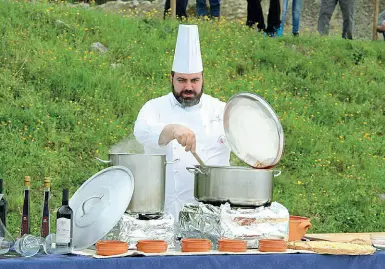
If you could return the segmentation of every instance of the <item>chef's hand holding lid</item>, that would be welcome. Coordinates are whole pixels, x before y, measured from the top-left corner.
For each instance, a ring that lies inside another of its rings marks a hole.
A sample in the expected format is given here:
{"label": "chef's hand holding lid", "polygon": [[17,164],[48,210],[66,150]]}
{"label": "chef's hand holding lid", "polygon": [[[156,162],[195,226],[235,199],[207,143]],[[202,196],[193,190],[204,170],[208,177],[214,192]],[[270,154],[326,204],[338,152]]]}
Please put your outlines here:
{"label": "chef's hand holding lid", "polygon": [[196,151],[196,137],[194,132],[190,129],[184,126],[177,124],[170,124],[165,126],[159,137],[158,145],[166,145],[175,138],[181,146],[185,147],[186,152],[190,151],[195,153]]}

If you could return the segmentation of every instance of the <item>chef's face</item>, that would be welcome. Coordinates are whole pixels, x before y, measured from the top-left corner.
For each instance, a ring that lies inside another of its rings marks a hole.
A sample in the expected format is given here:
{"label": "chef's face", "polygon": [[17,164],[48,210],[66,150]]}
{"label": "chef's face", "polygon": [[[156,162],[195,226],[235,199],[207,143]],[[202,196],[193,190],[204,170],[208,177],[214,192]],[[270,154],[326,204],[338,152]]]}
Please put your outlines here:
{"label": "chef's face", "polygon": [[195,73],[191,74],[187,74],[172,72],[171,77],[171,85],[173,93],[175,97],[182,106],[186,107],[190,107],[198,104],[203,93],[203,72]]}

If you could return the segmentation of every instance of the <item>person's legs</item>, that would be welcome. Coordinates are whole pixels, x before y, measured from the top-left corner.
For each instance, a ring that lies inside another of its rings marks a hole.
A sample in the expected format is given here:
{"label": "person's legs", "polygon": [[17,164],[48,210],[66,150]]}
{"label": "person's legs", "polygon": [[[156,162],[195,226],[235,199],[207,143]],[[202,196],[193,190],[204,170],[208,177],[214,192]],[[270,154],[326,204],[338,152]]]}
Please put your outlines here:
{"label": "person's legs", "polygon": [[[282,36],[284,31],[284,27],[286,19],[287,10],[288,8],[289,0],[283,0],[283,7],[282,12],[281,23],[280,27],[278,31],[278,36]],[[296,0],[293,0],[293,4],[294,2]]]}
{"label": "person's legs", "polygon": [[187,19],[188,15],[187,17],[187,12],[188,0],[177,0],[176,13],[178,17],[186,17]]}
{"label": "person's legs", "polygon": [[300,25],[300,21],[302,6],[302,0],[293,0],[292,9],[292,33],[295,35],[299,33]]}
{"label": "person's legs", "polygon": [[329,32],[329,25],[331,17],[334,11],[335,7],[337,3],[337,0],[321,0],[321,4],[318,22],[318,30],[319,34],[323,35],[327,35]]}
{"label": "person's legs", "polygon": [[[179,18],[186,17],[187,19],[187,8],[188,0],[176,0],[176,16]],[[165,2],[164,17],[164,18],[169,14],[171,6],[170,5],[170,0],[166,0]]]}
{"label": "person's legs", "polygon": [[219,18],[220,16],[220,0],[210,0],[210,16],[213,17]]}
{"label": "person's legs", "polygon": [[343,28],[342,37],[346,39],[352,39],[352,35],[354,24],[354,8],[355,0],[339,0],[339,3],[341,8],[343,19]]}
{"label": "person's legs", "polygon": [[207,10],[206,4],[206,0],[196,0],[196,6],[197,16],[199,17],[203,17],[208,15]]}
{"label": "person's legs", "polygon": [[261,4],[261,0],[247,0],[248,3],[247,8],[247,20],[246,25],[250,27],[254,26],[255,22],[256,23],[259,30],[264,30],[265,26],[263,12]]}
{"label": "person's legs", "polygon": [[280,18],[280,0],[270,0],[269,12],[268,17],[268,21],[266,31],[269,34],[274,34],[279,28],[281,23]]}

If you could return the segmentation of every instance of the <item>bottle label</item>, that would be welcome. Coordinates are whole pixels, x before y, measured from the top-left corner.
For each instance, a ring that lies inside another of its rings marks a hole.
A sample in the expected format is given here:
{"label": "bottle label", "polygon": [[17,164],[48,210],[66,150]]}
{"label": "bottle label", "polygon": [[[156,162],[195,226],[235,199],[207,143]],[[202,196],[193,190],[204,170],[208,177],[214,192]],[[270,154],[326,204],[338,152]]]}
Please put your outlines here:
{"label": "bottle label", "polygon": [[70,243],[71,237],[71,220],[66,218],[59,218],[58,220],[57,218],[56,235],[56,243],[62,244],[66,244]]}
{"label": "bottle label", "polygon": [[45,238],[46,237],[47,237],[50,232],[50,228],[49,217],[45,216],[42,218],[41,231],[41,237]]}

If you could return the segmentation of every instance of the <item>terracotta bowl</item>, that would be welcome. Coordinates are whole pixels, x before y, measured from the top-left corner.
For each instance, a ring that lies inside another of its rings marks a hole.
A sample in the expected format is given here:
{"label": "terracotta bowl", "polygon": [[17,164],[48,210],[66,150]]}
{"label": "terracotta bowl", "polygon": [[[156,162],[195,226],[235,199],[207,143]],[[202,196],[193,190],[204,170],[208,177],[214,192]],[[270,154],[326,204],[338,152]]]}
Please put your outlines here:
{"label": "terracotta bowl", "polygon": [[194,239],[182,239],[181,244],[181,248],[182,252],[209,252],[211,248],[211,241],[208,239],[198,239],[192,238]]}
{"label": "terracotta bowl", "polygon": [[104,241],[98,241],[96,244],[96,251],[97,255],[106,256],[121,254],[126,253],[128,250],[128,243],[120,241],[108,240]]}
{"label": "terracotta bowl", "polygon": [[300,240],[304,237],[306,233],[312,226],[310,222],[310,219],[306,217],[294,216],[290,216],[289,225],[289,241],[295,241]]}
{"label": "terracotta bowl", "polygon": [[246,241],[242,240],[228,239],[220,239],[219,242],[219,251],[226,252],[246,252],[247,250],[247,245]]}
{"label": "terracotta bowl", "polygon": [[138,251],[141,251],[147,253],[158,253],[167,252],[168,246],[167,242],[163,240],[139,240],[136,246]]}
{"label": "terracotta bowl", "polygon": [[260,240],[259,241],[259,245],[258,250],[262,252],[285,252],[287,249],[287,245],[284,239],[262,239]]}

